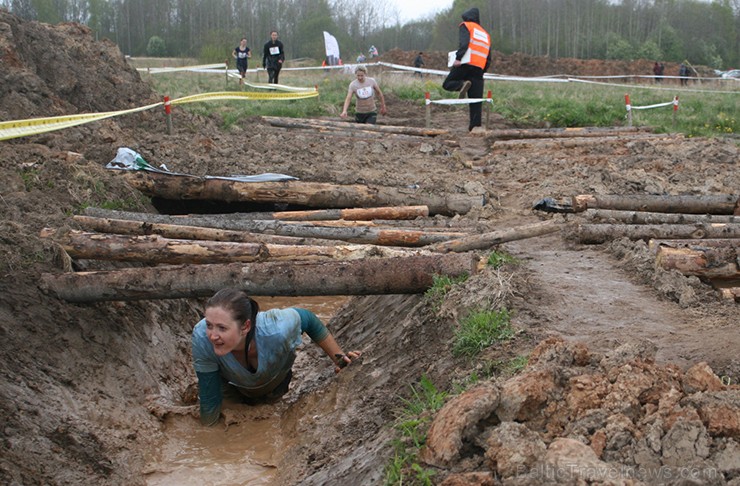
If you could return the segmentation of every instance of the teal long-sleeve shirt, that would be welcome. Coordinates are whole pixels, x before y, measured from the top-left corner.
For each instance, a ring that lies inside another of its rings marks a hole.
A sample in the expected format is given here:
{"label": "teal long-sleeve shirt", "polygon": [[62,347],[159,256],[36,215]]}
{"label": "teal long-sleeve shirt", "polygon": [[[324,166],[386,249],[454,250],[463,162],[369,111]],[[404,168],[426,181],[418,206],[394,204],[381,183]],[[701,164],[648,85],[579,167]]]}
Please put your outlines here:
{"label": "teal long-sleeve shirt", "polygon": [[301,342],[301,336],[304,332],[316,343],[322,341],[329,335],[329,331],[315,314],[303,308],[286,308],[257,313],[254,338],[259,352],[258,368],[255,373],[245,369],[231,353],[224,356],[217,356],[210,341],[207,336],[205,318],[195,325],[192,336],[192,349],[193,363],[198,380],[201,422],[206,425],[211,425],[217,422],[220,415],[222,400],[222,379],[235,386],[244,396],[257,397],[266,395],[285,379],[295,360],[295,349]]}

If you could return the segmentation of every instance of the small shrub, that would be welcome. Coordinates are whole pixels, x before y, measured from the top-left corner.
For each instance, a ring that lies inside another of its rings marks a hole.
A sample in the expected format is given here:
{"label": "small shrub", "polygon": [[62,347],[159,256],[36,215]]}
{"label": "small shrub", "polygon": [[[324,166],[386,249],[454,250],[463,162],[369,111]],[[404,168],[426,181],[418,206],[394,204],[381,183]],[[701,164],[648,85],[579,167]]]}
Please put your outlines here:
{"label": "small shrub", "polygon": [[166,56],[167,52],[165,40],[160,37],[155,35],[150,38],[147,44],[146,51],[148,56],[153,57],[162,57]]}

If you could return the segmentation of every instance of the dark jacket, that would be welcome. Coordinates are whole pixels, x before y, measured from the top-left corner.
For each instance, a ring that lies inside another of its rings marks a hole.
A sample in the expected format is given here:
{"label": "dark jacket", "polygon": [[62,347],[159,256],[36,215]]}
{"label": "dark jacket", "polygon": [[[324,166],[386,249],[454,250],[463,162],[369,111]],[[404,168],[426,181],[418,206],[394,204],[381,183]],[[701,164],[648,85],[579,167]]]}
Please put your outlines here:
{"label": "dark jacket", "polygon": [[[280,40],[278,40],[273,43],[271,39],[264,45],[263,52],[263,66],[268,69],[272,69],[281,67],[281,64],[278,63],[278,59],[279,60],[284,62],[285,58],[284,46]],[[280,51],[278,55],[274,55],[270,54],[270,48],[275,46],[279,47]]]}
{"label": "dark jacket", "polygon": [[[467,51],[470,40],[470,34],[466,26],[462,22],[459,27],[459,47],[456,56],[456,60],[461,60]],[[463,22],[473,22],[480,25],[480,16],[479,9],[474,7],[469,9],[462,14],[462,18]],[[489,51],[486,61],[486,65],[483,71],[487,71],[491,64],[491,51]]]}

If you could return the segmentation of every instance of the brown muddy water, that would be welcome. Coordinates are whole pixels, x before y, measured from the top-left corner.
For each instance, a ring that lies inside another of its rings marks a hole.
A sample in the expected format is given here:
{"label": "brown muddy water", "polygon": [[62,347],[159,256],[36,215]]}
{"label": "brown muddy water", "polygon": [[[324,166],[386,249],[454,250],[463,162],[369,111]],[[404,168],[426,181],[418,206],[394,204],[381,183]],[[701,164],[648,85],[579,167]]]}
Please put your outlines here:
{"label": "brown muddy water", "polygon": [[[144,470],[147,486],[252,486],[273,484],[275,465],[279,462],[281,451],[285,450],[289,438],[281,435],[281,417],[277,412],[258,420],[232,425],[225,429],[223,423],[210,427],[201,426],[198,420],[191,417],[176,416],[168,418],[164,425],[164,440],[148,452],[149,462]],[[312,311],[326,324],[350,298],[340,296],[330,297],[321,296],[317,297],[256,297],[261,310],[289,307],[302,307]]]}

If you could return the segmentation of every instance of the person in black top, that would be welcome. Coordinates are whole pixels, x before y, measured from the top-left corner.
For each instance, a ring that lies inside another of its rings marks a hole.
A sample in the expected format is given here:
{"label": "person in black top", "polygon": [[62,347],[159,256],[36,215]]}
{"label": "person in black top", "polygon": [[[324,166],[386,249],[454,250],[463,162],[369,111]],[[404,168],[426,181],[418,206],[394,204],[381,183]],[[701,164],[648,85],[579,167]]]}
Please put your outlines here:
{"label": "person in black top", "polygon": [[[418,68],[422,68],[425,64],[423,58],[423,52],[419,52],[415,59],[414,60],[414,67]],[[423,75],[421,71],[420,71],[416,73],[421,77],[423,77]]]}
{"label": "person in black top", "polygon": [[236,65],[240,75],[240,85],[243,83],[246,73],[248,66],[248,60],[251,56],[251,51],[249,47],[247,47],[247,38],[242,38],[240,42],[239,46],[236,47],[232,53],[232,55],[236,60]]}
{"label": "person in black top", "polygon": [[269,78],[268,83],[278,84],[278,77],[284,61],[285,60],[284,47],[281,41],[278,40],[278,31],[271,31],[271,39],[264,45],[263,54],[263,67],[267,70]]}

